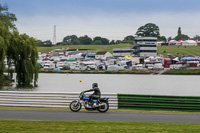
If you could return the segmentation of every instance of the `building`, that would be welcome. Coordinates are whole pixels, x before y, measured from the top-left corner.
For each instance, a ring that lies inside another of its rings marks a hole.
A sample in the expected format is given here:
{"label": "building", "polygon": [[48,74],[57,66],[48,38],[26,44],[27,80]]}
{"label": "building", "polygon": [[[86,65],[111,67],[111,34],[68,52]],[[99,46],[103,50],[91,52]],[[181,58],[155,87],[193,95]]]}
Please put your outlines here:
{"label": "building", "polygon": [[106,60],[113,57],[113,56],[110,52],[104,51],[100,51],[96,53],[95,58],[95,59],[99,59]]}
{"label": "building", "polygon": [[113,49],[113,54],[114,58],[122,57],[127,56],[132,56],[133,50],[134,49],[128,48],[117,48]]}
{"label": "building", "polygon": [[197,42],[193,40],[185,40],[187,41],[182,41],[182,46],[197,46]]}
{"label": "building", "polygon": [[96,53],[89,53],[87,54],[86,54],[85,58],[91,58],[95,59],[95,57]]}
{"label": "building", "polygon": [[135,41],[133,45],[133,54],[137,57],[146,57],[153,56],[157,56],[157,38],[155,37],[137,37],[136,36]]}
{"label": "building", "polygon": [[70,51],[69,53],[68,51],[68,56],[67,57],[69,58],[82,59],[83,57],[84,52],[82,51]]}
{"label": "building", "polygon": [[169,44],[170,43],[162,42],[157,42],[157,46],[168,46]]}
{"label": "building", "polygon": [[169,43],[169,45],[178,45],[176,46],[181,45],[182,45],[182,41],[180,40],[178,41],[174,40],[170,40]]}
{"label": "building", "polygon": [[51,56],[64,56],[64,51],[61,49],[56,49],[51,52]]}
{"label": "building", "polygon": [[200,46],[200,41],[199,42],[198,40],[197,45]]}

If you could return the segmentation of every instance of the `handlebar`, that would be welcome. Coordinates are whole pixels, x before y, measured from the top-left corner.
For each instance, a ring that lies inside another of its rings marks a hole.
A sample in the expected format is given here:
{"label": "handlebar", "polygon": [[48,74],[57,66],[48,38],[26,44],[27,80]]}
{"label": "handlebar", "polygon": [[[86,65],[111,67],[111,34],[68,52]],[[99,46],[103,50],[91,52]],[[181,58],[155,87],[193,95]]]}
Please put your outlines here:
{"label": "handlebar", "polygon": [[84,96],[84,92],[81,92],[79,96],[80,98]]}
{"label": "handlebar", "polygon": [[83,95],[84,93],[85,92],[81,92],[80,95]]}

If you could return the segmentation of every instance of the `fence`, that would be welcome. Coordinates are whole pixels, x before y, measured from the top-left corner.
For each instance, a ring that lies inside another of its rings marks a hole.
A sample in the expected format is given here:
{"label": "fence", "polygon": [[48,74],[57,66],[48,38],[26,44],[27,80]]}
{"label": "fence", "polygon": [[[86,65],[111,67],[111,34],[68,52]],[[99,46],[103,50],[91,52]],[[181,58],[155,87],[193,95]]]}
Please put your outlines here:
{"label": "fence", "polygon": [[[200,111],[200,97],[188,96],[173,96],[151,95],[144,95],[122,94],[102,94],[102,97],[109,97],[109,104],[111,109],[132,109],[153,110],[170,110],[189,111]],[[62,92],[64,93],[52,92],[28,92],[6,91],[0,91],[0,106],[17,106],[38,107],[66,107],[68,108],[71,101],[76,100],[78,99],[79,93],[70,93]]]}
{"label": "fence", "polygon": [[[0,106],[18,106],[37,107],[69,107],[70,102],[79,98],[79,93],[68,93],[62,92],[64,93],[50,92],[25,92],[7,91],[1,91],[0,94]],[[117,94],[102,94],[102,97],[109,97],[109,104],[111,109],[117,109],[118,105],[118,103]]]}
{"label": "fence", "polygon": [[200,111],[200,97],[188,96],[171,96],[153,95],[140,95],[122,94],[118,94],[118,108],[121,109],[134,109],[153,110],[168,110],[187,111]]}

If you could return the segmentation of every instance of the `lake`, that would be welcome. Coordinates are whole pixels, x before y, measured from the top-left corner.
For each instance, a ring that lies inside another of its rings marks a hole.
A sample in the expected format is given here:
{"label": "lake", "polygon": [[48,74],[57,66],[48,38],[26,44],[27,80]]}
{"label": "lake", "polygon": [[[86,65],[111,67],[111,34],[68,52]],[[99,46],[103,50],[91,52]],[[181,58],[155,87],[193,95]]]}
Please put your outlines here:
{"label": "lake", "polygon": [[63,74],[54,74],[40,73],[39,76],[38,87],[31,89],[15,89],[15,87],[3,87],[2,90],[5,91],[11,91],[15,90],[26,91],[49,92],[80,92],[91,88],[93,83],[98,83],[100,89],[102,93],[112,93],[135,94],[141,94],[160,95],[193,96],[200,96],[200,85],[199,87],[200,76],[196,76],[168,75],[140,75],[118,74]]}

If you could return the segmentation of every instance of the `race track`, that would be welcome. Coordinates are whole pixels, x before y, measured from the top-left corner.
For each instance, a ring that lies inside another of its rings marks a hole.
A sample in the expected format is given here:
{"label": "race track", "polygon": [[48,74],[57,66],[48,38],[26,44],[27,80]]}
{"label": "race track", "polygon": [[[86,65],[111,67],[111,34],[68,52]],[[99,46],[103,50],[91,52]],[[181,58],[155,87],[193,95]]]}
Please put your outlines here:
{"label": "race track", "polygon": [[179,123],[191,123],[200,124],[200,115],[198,114],[187,114],[167,113],[145,113],[125,112],[113,112],[101,113],[94,111],[95,112],[83,111],[78,112],[64,111],[56,111],[36,110],[0,110],[0,120],[23,120],[52,121],[112,121],[141,122],[150,122]]}

